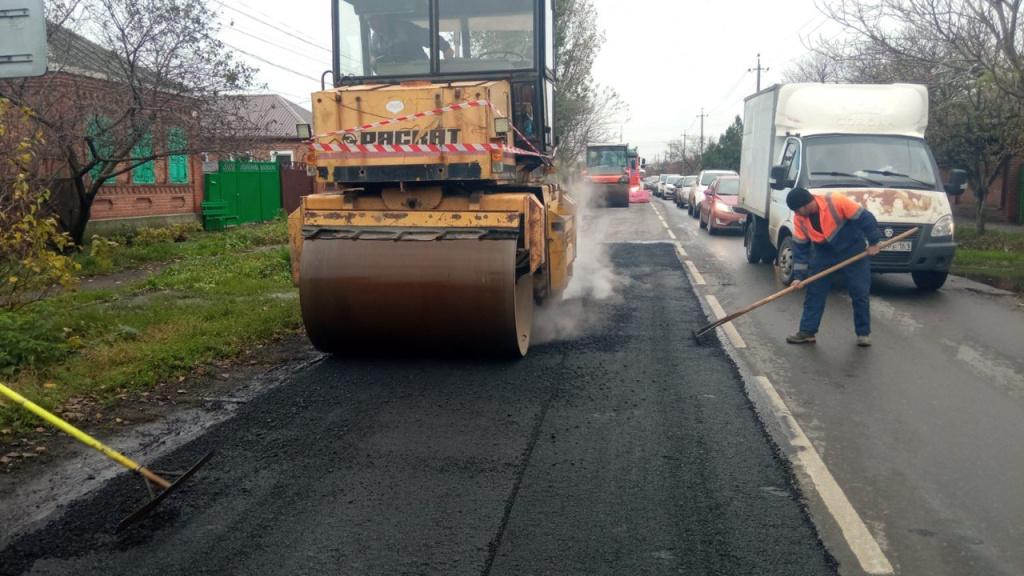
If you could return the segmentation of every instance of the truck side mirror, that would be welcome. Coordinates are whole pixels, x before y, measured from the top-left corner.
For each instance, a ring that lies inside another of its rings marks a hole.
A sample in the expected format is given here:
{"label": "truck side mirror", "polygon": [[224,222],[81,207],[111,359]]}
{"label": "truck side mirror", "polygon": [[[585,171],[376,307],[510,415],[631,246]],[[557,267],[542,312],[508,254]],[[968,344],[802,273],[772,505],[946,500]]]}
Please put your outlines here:
{"label": "truck side mirror", "polygon": [[641,158],[640,161],[640,165],[641,167],[645,167],[647,163],[646,159],[645,158]]}
{"label": "truck side mirror", "polygon": [[968,178],[966,170],[954,169],[951,173],[950,183],[944,185],[946,194],[954,196],[958,196],[964,194]]}
{"label": "truck side mirror", "polygon": [[789,187],[789,183],[786,179],[788,172],[788,167],[781,165],[776,165],[771,168],[770,173],[770,185],[773,190],[783,190]]}

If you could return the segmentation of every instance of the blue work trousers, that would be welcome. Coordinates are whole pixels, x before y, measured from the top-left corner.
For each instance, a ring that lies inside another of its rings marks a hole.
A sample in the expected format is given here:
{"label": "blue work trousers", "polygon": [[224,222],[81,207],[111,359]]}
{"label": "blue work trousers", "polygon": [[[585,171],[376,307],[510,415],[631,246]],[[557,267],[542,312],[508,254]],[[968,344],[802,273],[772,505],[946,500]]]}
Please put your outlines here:
{"label": "blue work trousers", "polygon": [[[853,307],[854,324],[856,335],[870,335],[870,319],[869,296],[871,280],[869,260],[864,258],[838,271],[844,277]],[[807,286],[802,317],[799,330],[817,334],[824,311],[835,272]],[[809,265],[809,277],[825,270],[864,251],[863,245],[856,245],[850,249],[841,253],[835,251],[826,245],[814,244]]]}

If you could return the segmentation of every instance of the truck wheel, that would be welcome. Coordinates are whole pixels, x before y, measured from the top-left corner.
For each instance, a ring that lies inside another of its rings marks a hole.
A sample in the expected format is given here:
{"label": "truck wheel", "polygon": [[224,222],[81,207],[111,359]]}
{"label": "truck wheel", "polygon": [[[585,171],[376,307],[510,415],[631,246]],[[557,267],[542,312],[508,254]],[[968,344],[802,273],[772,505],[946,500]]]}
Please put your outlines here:
{"label": "truck wheel", "polygon": [[788,235],[780,244],[778,251],[778,274],[780,279],[784,285],[789,286],[793,279],[793,275],[794,265],[792,239]]}
{"label": "truck wheel", "polygon": [[746,257],[748,263],[756,264],[763,258],[755,236],[755,224],[751,222],[746,226],[745,233],[745,240],[744,238]]}
{"label": "truck wheel", "polygon": [[941,288],[947,280],[948,272],[932,271],[913,271],[911,274],[916,287],[921,290],[928,291],[935,291]]}

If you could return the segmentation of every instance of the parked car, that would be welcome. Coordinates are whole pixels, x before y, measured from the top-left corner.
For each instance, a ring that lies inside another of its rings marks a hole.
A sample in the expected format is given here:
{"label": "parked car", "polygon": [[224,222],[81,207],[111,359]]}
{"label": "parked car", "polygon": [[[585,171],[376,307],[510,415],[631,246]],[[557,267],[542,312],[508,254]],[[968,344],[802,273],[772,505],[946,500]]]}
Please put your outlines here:
{"label": "parked car", "polygon": [[649,176],[643,180],[643,185],[644,189],[650,192],[654,190],[657,182],[659,178],[658,176]]}
{"label": "parked car", "polygon": [[742,233],[745,215],[737,213],[735,209],[738,203],[739,196],[739,175],[734,175],[718,176],[704,192],[704,198],[701,203],[699,218],[700,228],[705,229],[712,235],[724,230],[734,230]]}
{"label": "parked car", "polygon": [[699,218],[700,205],[704,197],[703,193],[716,177],[724,175],[737,175],[736,171],[726,170],[704,170],[699,173],[697,178],[688,193],[687,208],[689,215],[695,218]]}
{"label": "parked car", "polygon": [[680,175],[681,176],[673,176],[667,179],[663,187],[662,197],[666,200],[674,201],[681,182],[684,177]]}
{"label": "parked car", "polygon": [[675,198],[676,205],[681,208],[687,206],[688,202],[688,196],[689,190],[697,179],[697,175],[688,175],[683,177],[679,184],[677,186],[677,192]]}
{"label": "parked car", "polygon": [[655,193],[656,196],[663,198],[666,190],[666,185],[669,178],[681,176],[677,174],[664,174],[659,177],[659,181]]}

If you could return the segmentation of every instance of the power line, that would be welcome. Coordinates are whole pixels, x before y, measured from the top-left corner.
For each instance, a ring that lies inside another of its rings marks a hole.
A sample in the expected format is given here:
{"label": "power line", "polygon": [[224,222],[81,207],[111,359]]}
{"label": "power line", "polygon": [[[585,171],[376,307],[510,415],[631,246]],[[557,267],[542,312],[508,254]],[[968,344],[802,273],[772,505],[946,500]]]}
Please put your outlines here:
{"label": "power line", "polygon": [[[255,17],[246,11],[241,10],[233,6],[226,5],[222,0],[214,0],[223,8],[231,10],[254,20],[275,30],[309,45],[330,53],[331,50],[319,44],[314,43],[296,34],[291,33],[275,25]],[[262,13],[256,12],[269,18],[273,18]]]}
{"label": "power line", "polygon": [[307,75],[274,63],[270,61],[229,44],[220,40],[223,45],[271,66],[292,74],[298,76],[311,80],[314,82],[319,82],[319,79]]}
{"label": "power line", "polygon": [[260,41],[283,51],[288,52],[313,61],[319,61],[314,57],[307,53],[299,52],[280,45],[270,41],[253,33],[248,32],[238,27],[231,26],[231,30],[238,33]]}

